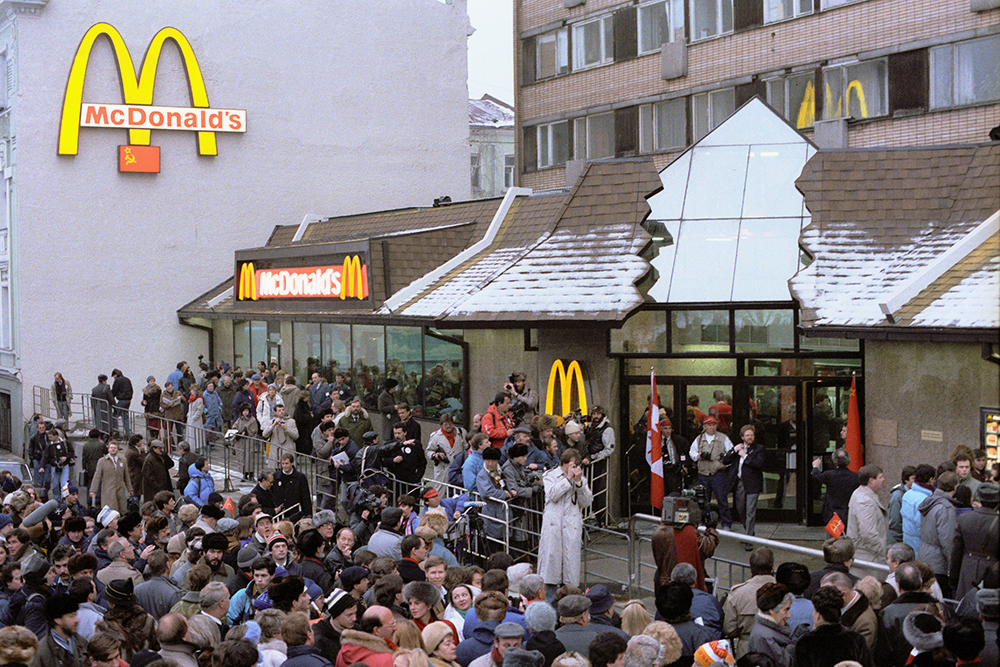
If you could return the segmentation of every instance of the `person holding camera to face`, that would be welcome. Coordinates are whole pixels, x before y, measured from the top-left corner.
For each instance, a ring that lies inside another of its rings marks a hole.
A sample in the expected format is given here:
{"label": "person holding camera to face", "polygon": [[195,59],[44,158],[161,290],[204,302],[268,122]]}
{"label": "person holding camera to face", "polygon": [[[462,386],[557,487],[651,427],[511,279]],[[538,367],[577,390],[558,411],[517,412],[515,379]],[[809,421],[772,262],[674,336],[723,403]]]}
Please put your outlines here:
{"label": "person holding camera to face", "polygon": [[564,451],[560,458],[560,466],[546,472],[543,477],[545,501],[538,555],[538,573],[544,580],[550,599],[554,598],[555,589],[562,584],[578,586],[580,581],[583,510],[590,506],[593,496],[581,466],[582,458],[577,450],[570,448]]}
{"label": "person holding camera to face", "polygon": [[517,425],[526,422],[530,422],[537,412],[538,400],[537,393],[526,385],[526,374],[522,371],[513,371],[508,378],[508,382],[504,385],[504,389],[511,397],[510,415]]}

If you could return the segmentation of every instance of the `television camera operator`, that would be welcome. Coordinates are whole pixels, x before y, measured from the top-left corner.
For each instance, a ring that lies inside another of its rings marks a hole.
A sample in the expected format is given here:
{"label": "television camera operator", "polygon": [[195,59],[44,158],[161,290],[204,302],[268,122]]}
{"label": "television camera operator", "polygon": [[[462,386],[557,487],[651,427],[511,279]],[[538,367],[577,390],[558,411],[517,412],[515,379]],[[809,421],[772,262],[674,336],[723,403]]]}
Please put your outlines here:
{"label": "television camera operator", "polygon": [[[708,491],[704,486],[698,485],[691,489],[673,493],[664,498],[662,509],[663,521],[652,534],[652,549],[656,567],[655,584],[657,588],[670,582],[670,573],[679,562],[686,562],[693,566],[696,572],[696,588],[706,590],[703,562],[713,555],[720,540],[716,529],[719,519],[718,506],[709,503]],[[704,532],[699,532],[699,525],[705,525]]]}

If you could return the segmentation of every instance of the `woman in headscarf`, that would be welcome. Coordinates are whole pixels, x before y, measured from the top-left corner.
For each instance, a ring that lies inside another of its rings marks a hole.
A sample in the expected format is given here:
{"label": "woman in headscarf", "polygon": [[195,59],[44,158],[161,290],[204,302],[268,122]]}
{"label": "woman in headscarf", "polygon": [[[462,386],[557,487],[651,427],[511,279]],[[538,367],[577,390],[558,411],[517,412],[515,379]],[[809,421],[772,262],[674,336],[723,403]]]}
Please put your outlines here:
{"label": "woman in headscarf", "polygon": [[252,407],[246,403],[241,403],[239,407],[238,416],[233,424],[233,428],[237,433],[234,443],[237,454],[242,461],[244,479],[252,479],[254,475],[253,468],[253,440],[259,436],[259,425],[254,415]]}

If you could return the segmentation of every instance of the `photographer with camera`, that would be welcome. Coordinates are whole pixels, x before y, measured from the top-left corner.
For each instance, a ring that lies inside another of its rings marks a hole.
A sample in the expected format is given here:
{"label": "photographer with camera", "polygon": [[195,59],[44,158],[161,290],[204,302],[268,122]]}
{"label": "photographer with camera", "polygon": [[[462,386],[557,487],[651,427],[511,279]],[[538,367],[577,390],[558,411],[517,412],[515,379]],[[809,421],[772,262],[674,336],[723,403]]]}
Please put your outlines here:
{"label": "photographer with camera", "polygon": [[449,466],[454,457],[464,452],[467,444],[468,434],[465,429],[454,424],[452,414],[444,413],[439,418],[440,428],[431,435],[428,444],[427,450],[429,457],[434,464],[434,479],[443,483],[447,483]]}
{"label": "photographer with camera", "polygon": [[583,510],[590,506],[593,497],[580,463],[582,458],[576,450],[569,448],[562,453],[559,467],[546,472],[543,477],[545,501],[538,555],[538,574],[543,577],[550,600],[554,597],[555,589],[562,584],[578,586],[580,582],[583,517]]}
{"label": "photographer with camera", "polygon": [[689,456],[697,462],[698,483],[708,489],[710,497],[713,493],[719,505],[722,529],[731,530],[732,522],[728,502],[728,495],[730,488],[730,479],[723,459],[733,448],[733,444],[726,435],[717,432],[718,420],[710,415],[703,422],[704,431],[694,440],[689,451]]}
{"label": "photographer with camera", "polygon": [[514,423],[509,414],[511,403],[511,394],[505,391],[496,394],[487,412],[482,419],[482,432],[488,436],[492,446],[497,449],[502,448],[508,435],[515,427]]}
{"label": "photographer with camera", "polygon": [[504,386],[504,391],[511,395],[510,415],[516,426],[524,422],[530,422],[537,412],[538,397],[535,391],[526,385],[526,374],[522,371],[514,371],[508,376],[508,381]]}
{"label": "photographer with camera", "polygon": [[383,486],[378,484],[365,488],[358,484],[352,484],[349,491],[348,510],[351,514],[350,527],[355,536],[357,545],[366,545],[378,526],[382,510],[388,506],[388,490]]}

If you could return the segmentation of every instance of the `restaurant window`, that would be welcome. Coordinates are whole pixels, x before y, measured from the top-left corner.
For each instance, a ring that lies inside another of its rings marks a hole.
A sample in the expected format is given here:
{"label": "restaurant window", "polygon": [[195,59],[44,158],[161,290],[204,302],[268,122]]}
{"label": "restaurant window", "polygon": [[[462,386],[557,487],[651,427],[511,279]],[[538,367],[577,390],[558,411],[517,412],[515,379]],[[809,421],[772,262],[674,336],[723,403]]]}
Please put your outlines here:
{"label": "restaurant window", "polygon": [[695,142],[699,140],[724,121],[735,109],[735,88],[727,88],[693,96],[692,101],[692,114],[694,137]]}
{"label": "restaurant window", "polygon": [[575,142],[574,159],[600,159],[614,156],[614,114],[611,112],[575,119],[574,136]]}
{"label": "restaurant window", "polygon": [[721,311],[672,311],[671,316],[671,329],[672,353],[717,352],[729,353],[729,312]]}
{"label": "restaurant window", "polygon": [[535,38],[536,78],[541,79],[548,78],[567,73],[569,66],[568,31],[564,28],[540,35]]}
{"label": "restaurant window", "polygon": [[640,137],[640,152],[644,153],[679,148],[686,146],[687,110],[685,97],[640,106],[639,113]]}
{"label": "restaurant window", "polygon": [[595,19],[578,23],[573,25],[573,70],[579,70],[612,62],[614,57],[613,44],[613,22],[612,15],[607,15]]}
{"label": "restaurant window", "polygon": [[[436,418],[445,413],[451,414],[456,422],[464,420],[462,396],[462,390],[464,374],[464,359],[462,346],[454,341],[430,334],[423,336],[424,346],[424,354],[423,379],[421,385],[421,393],[423,397],[423,410],[426,417]],[[453,332],[439,332],[446,335]]]}
{"label": "restaurant window", "polygon": [[813,126],[815,119],[815,88],[813,71],[809,71],[766,80],[767,99],[770,106],[798,129],[805,129]]}
{"label": "restaurant window", "polygon": [[930,66],[931,108],[937,108],[991,101],[1000,99],[1000,36],[992,36],[984,38],[930,48]]}
{"label": "restaurant window", "polygon": [[561,121],[554,123],[546,124],[537,126],[537,167],[542,168],[563,165],[567,161],[569,152],[569,121]]}
{"label": "restaurant window", "polygon": [[736,352],[748,352],[771,351],[793,352],[795,336],[792,310],[770,310],[757,309],[753,310],[736,310],[734,314]]}
{"label": "restaurant window", "polygon": [[764,17],[765,23],[775,22],[793,18],[813,13],[813,0],[764,0]]}
{"label": "restaurant window", "polygon": [[353,363],[352,376],[355,391],[362,396],[364,406],[368,409],[374,410],[377,406],[377,397],[384,385],[385,351],[385,334],[384,327],[372,325],[355,325],[353,329],[352,339]]}
{"label": "restaurant window", "polygon": [[733,16],[733,0],[691,0],[690,8],[692,20],[692,40],[700,40],[709,38],[733,31],[734,27]]}
{"label": "restaurant window", "polygon": [[295,322],[292,326],[293,348],[293,367],[292,372],[298,381],[303,385],[309,382],[313,373],[323,371],[322,338],[321,324],[305,322],[301,323]]}
{"label": "restaurant window", "polygon": [[385,340],[386,346],[385,376],[394,379],[399,383],[396,391],[397,401],[406,402],[412,406],[416,406],[422,403],[419,392],[423,374],[422,363],[422,337],[420,329],[412,327],[395,327],[391,326],[386,328]]}
{"label": "restaurant window", "polygon": [[887,68],[885,59],[867,61],[825,68],[823,72],[824,90],[824,118],[831,119],[846,117],[861,119],[882,116],[888,113],[887,94]]}

